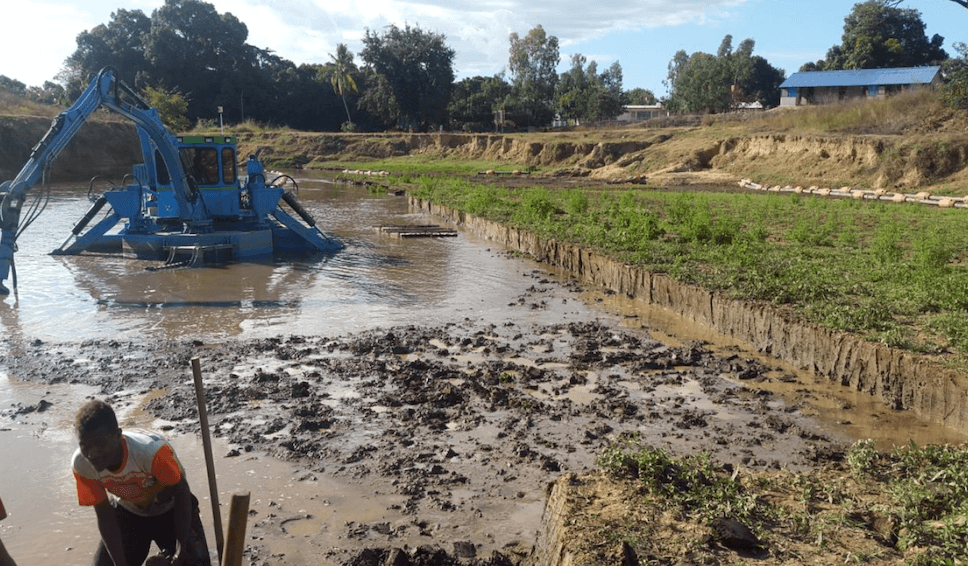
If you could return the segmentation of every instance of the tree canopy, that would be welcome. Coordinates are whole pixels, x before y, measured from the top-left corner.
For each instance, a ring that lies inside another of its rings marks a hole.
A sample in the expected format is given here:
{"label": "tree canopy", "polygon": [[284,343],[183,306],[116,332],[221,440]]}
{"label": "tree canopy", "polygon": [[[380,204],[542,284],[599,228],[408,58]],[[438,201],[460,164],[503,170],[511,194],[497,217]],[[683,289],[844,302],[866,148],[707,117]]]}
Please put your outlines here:
{"label": "tree canopy", "polygon": [[845,20],[841,44],[833,46],[828,50],[825,58],[801,67],[803,71],[822,70],[862,69],[920,66],[939,64],[949,57],[942,47],[945,38],[935,33],[929,40],[919,10],[896,8],[897,3],[890,0],[868,0],[854,5]]}
{"label": "tree canopy", "polygon": [[261,121],[293,125],[308,129],[335,129],[339,127],[338,99],[333,88],[318,84],[316,68],[309,66],[300,66],[247,43],[248,28],[231,13],[219,14],[212,4],[199,0],[166,0],[149,18],[139,10],[120,9],[112,14],[109,22],[79,34],[76,49],[67,59],[61,78],[67,87],[66,98],[73,101],[87,85],[90,76],[106,66],[115,67],[121,79],[135,87],[180,96],[186,105],[185,116],[190,124],[202,119],[215,120],[220,106],[229,122],[253,118]]}
{"label": "tree canopy", "polygon": [[522,111],[529,125],[544,125],[550,123],[553,114],[552,110],[558,78],[557,67],[560,60],[558,37],[547,35],[542,26],[538,25],[522,38],[515,31],[509,35],[509,68],[512,78],[513,90],[511,103]]}
{"label": "tree canopy", "polygon": [[481,132],[493,128],[494,112],[502,107],[505,100],[510,96],[512,87],[500,74],[492,77],[478,76],[464,79],[455,84],[448,110],[451,120],[452,129],[473,132]]}
{"label": "tree canopy", "polygon": [[779,86],[785,79],[785,74],[782,70],[774,68],[766,59],[752,54],[755,44],[752,39],[745,39],[734,52],[732,45],[732,35],[725,35],[715,56],[701,51],[689,55],[683,50],[678,51],[669,63],[666,84],[671,92],[664,105],[672,112],[711,113],[725,112],[747,102],[758,102],[767,108],[778,105],[779,99]]}
{"label": "tree canopy", "polygon": [[591,61],[586,65],[586,58],[580,54],[574,54],[572,58],[572,66],[570,70],[560,75],[556,89],[555,100],[555,107],[562,118],[584,121],[597,121],[613,119],[621,113],[625,98],[622,88],[623,75],[621,65],[616,61],[604,72],[598,74],[596,61]]}
{"label": "tree canopy", "polygon": [[434,125],[446,123],[446,112],[454,82],[453,59],[456,52],[445,44],[445,35],[425,31],[407,24],[403,29],[391,24],[381,35],[367,29],[361,56],[368,71],[375,79],[361,98],[361,103],[370,111],[387,121],[406,128],[421,129]]}

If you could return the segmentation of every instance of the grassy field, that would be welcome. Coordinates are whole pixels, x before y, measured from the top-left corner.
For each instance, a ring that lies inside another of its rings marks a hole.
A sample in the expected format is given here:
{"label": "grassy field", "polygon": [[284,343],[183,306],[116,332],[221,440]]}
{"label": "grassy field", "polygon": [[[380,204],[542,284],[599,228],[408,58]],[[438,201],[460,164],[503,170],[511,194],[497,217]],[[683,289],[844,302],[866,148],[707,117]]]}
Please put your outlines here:
{"label": "grassy field", "polygon": [[551,238],[588,246],[653,272],[668,273],[679,281],[726,293],[730,297],[789,306],[806,319],[834,329],[853,332],[894,347],[938,355],[963,368],[968,367],[968,216],[964,209],[941,209],[919,205],[780,194],[661,190],[657,188],[612,187],[555,189],[544,186],[509,188],[456,177],[420,176],[410,192],[415,196]]}

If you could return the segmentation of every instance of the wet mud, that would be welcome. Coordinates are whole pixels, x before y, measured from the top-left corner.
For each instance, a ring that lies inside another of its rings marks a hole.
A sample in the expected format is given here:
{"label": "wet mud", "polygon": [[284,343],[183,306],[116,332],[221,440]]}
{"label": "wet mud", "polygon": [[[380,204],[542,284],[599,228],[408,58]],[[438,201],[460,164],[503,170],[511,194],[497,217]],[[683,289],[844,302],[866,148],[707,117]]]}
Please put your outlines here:
{"label": "wet mud", "polygon": [[[531,324],[527,313],[546,308],[556,281],[535,270],[532,285],[522,296],[508,298],[521,317],[501,324],[473,318],[431,326],[396,326],[343,335],[284,336],[255,340],[141,342],[100,340],[63,344],[26,343],[12,349],[4,364],[23,381],[94,385],[103,397],[120,409],[137,405],[171,436],[199,434],[194,386],[187,370],[192,357],[199,357],[204,376],[209,423],[215,437],[228,448],[222,457],[243,460],[258,453],[296,464],[303,470],[297,480],[307,490],[320,486],[313,502],[274,501],[252,508],[246,554],[250,564],[302,564],[301,554],[283,551],[273,540],[290,538],[290,545],[318,545],[317,564],[523,564],[533,548],[549,483],[563,474],[594,469],[596,456],[611,442],[633,436],[678,453],[708,452],[717,460],[754,469],[807,469],[840,456],[850,439],[823,429],[795,403],[789,403],[759,385],[796,379],[794,375],[765,361],[696,341],[669,345],[651,337],[646,319],[639,330],[598,321]],[[368,496],[361,506],[373,507],[352,520],[315,514],[310,507],[324,508],[342,487]],[[13,418],[48,409],[43,402],[4,413]],[[564,285],[577,297],[585,290],[574,280]]]}

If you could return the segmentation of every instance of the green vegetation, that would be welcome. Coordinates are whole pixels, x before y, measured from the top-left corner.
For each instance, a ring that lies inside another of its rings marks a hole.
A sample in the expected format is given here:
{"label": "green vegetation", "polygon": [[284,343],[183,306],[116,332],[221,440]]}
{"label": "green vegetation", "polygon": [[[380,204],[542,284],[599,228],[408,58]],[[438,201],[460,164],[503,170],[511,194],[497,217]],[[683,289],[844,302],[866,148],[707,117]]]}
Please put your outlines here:
{"label": "green vegetation", "polygon": [[968,239],[965,211],[885,202],[764,193],[675,192],[636,188],[613,191],[535,187],[513,188],[476,183],[464,178],[421,177],[411,191],[414,196],[551,238],[582,245],[654,272],[668,273],[678,281],[721,292],[732,298],[768,302],[793,309],[806,319],[834,329],[856,333],[891,346],[922,352],[954,353],[962,366],[968,358]]}
{"label": "green vegetation", "polygon": [[[629,501],[629,507],[644,515],[653,505],[682,523],[709,524],[715,517],[730,516],[747,524],[776,558],[808,558],[808,552],[821,561],[838,556],[838,563],[863,562],[875,556],[890,562],[919,566],[959,564],[968,559],[968,449],[946,446],[919,447],[912,443],[887,453],[877,451],[870,440],[853,444],[843,463],[833,462],[821,469],[801,473],[777,472],[743,473],[711,461],[706,454],[678,458],[664,450],[641,444],[634,436],[607,448],[597,463],[614,479],[626,480],[639,502]],[[610,530],[634,546],[659,538],[659,521],[631,521]],[[684,529],[681,524],[673,530],[697,537],[702,531]],[[691,541],[692,550],[702,547],[701,541]],[[689,542],[678,541],[679,546],[690,546]],[[641,557],[652,549],[642,549]]]}

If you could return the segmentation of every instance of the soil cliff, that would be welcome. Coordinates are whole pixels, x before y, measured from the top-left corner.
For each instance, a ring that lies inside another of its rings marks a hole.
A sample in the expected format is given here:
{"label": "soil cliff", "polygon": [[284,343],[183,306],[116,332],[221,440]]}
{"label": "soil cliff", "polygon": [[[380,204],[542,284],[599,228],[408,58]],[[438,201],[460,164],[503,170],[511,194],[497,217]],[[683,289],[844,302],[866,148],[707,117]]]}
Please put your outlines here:
{"label": "soil cliff", "polygon": [[[82,126],[75,137],[65,147],[54,162],[51,172],[53,181],[86,181],[98,174],[117,180],[131,171],[131,165],[141,161],[140,145],[135,128],[132,124],[114,121],[91,121]],[[32,150],[44,136],[51,124],[51,118],[34,116],[0,116],[0,181],[13,179],[31,157]]]}
{"label": "soil cliff", "polygon": [[[676,124],[518,134],[405,133],[341,134],[243,128],[237,133],[242,156],[258,151],[265,164],[282,169],[322,167],[329,163],[411,156],[505,164],[539,174],[605,180],[644,179],[658,185],[705,184],[732,184],[744,177],[769,184],[906,190],[928,187],[936,195],[964,196],[968,187],[968,116],[937,111],[929,116],[909,116],[911,123],[866,133],[871,127],[852,127],[853,132],[816,133],[809,128],[797,129],[769,115],[752,121],[729,116]],[[95,175],[124,175],[141,156],[134,126],[130,123],[95,121],[85,124],[55,162],[54,180],[86,180]],[[11,179],[27,160],[32,149],[51,125],[48,117],[0,116],[0,179]]]}

